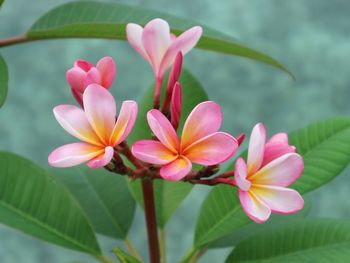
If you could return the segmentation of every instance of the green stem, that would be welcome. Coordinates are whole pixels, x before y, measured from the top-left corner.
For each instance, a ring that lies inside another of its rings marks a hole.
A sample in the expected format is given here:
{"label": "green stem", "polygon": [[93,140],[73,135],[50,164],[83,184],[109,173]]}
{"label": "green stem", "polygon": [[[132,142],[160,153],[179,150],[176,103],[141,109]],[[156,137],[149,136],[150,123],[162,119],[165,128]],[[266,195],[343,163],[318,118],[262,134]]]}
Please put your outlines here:
{"label": "green stem", "polygon": [[145,177],[142,181],[142,187],[144,203],[144,209],[147,229],[148,241],[149,251],[150,263],[160,263],[160,256],[158,236],[156,219],[156,215],[154,199],[153,181]]}
{"label": "green stem", "polygon": [[95,256],[96,259],[103,263],[114,263],[114,261],[103,255],[99,255],[101,256]]}
{"label": "green stem", "polygon": [[198,250],[196,254],[193,256],[189,262],[190,263],[195,263],[206,253],[207,249],[208,248],[203,248],[199,250]]}
{"label": "green stem", "polygon": [[166,234],[165,229],[161,229],[160,232],[160,249],[161,259],[162,263],[166,263]]}
{"label": "green stem", "polygon": [[142,261],[141,257],[130,241],[127,239],[123,241],[126,243],[124,244],[128,247],[127,248],[131,255],[140,261]]}

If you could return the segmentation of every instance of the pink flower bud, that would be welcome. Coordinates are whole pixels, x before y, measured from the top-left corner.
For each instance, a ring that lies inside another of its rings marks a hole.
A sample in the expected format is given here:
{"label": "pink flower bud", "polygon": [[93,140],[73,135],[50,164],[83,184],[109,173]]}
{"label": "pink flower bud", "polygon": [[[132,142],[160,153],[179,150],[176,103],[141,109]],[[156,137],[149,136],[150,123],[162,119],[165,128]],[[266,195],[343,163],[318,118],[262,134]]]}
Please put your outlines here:
{"label": "pink flower bud", "polygon": [[182,91],[180,83],[176,82],[173,89],[171,103],[170,111],[171,115],[171,123],[175,130],[178,128],[179,122],[181,117],[182,107]]}
{"label": "pink flower bud", "polygon": [[116,72],[116,67],[114,61],[111,57],[104,57],[96,63],[96,67],[91,63],[87,61],[80,59],[76,60],[72,68],[67,71],[66,76],[67,81],[71,88],[73,95],[79,104],[83,106],[82,96],[86,88],[90,84],[98,84],[107,89],[111,86],[115,76]]}

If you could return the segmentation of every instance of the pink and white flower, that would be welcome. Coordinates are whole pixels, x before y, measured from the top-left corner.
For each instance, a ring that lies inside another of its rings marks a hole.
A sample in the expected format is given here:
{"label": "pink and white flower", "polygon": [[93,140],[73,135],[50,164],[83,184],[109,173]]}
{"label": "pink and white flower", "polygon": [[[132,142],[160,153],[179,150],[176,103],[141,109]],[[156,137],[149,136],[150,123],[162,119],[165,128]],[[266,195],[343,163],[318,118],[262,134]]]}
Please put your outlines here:
{"label": "pink and white flower", "polygon": [[271,213],[288,214],[296,212],[302,209],[304,205],[304,201],[300,194],[296,191],[287,187],[297,180],[301,176],[304,166],[303,160],[301,156],[295,152],[295,147],[288,144],[288,135],[284,133],[279,133],[275,135],[266,143],[266,131],[263,124],[259,123],[253,129],[250,139],[248,152],[247,163],[240,157],[237,161],[235,167],[235,181],[238,188],[238,193],[240,201],[244,211],[251,219],[257,223],[263,223],[269,218]]}
{"label": "pink and white flower", "polygon": [[163,79],[164,73],[174,61],[177,54],[180,52],[184,55],[192,49],[197,43],[202,34],[202,28],[199,26],[195,26],[184,32],[178,37],[170,33],[170,28],[168,23],[164,20],[158,18],[150,21],[142,28],[139,24],[129,23],[126,28],[127,38],[130,44],[140,55],[150,63],[157,79]]}
{"label": "pink and white flower", "polygon": [[109,57],[104,57],[97,62],[96,67],[91,63],[87,61],[80,59],[76,60],[72,68],[67,71],[66,76],[67,81],[71,88],[71,90],[78,103],[82,106],[82,97],[84,92],[86,88],[89,84],[98,84],[104,88],[109,89],[112,84],[116,74],[116,66],[113,58]]}
{"label": "pink and white flower", "polygon": [[222,114],[220,106],[210,100],[199,104],[193,109],[186,121],[183,130],[181,138],[178,137],[175,130],[167,118],[158,110],[153,109],[148,112],[147,118],[150,128],[159,141],[151,140],[142,140],[135,142],[132,148],[133,155],[139,159],[145,162],[161,166],[160,174],[164,179],[173,181],[180,180],[188,174],[192,168],[192,163],[203,165],[215,165],[223,162],[230,158],[236,151],[238,147],[237,140],[229,134],[219,131],[222,121]]}
{"label": "pink and white flower", "polygon": [[137,116],[137,104],[133,101],[123,101],[119,115],[116,122],[116,117],[117,111],[115,101],[112,95],[108,90],[97,84],[90,84],[83,93],[83,98],[84,110],[74,105],[60,105],[54,108],[53,112],[60,125],[70,134],[82,141],[75,143],[64,145],[58,148],[51,153],[48,158],[49,164],[55,167],[71,167],[86,162],[90,168],[98,168],[107,165],[112,159],[114,155],[114,147],[126,139],[133,127]]}

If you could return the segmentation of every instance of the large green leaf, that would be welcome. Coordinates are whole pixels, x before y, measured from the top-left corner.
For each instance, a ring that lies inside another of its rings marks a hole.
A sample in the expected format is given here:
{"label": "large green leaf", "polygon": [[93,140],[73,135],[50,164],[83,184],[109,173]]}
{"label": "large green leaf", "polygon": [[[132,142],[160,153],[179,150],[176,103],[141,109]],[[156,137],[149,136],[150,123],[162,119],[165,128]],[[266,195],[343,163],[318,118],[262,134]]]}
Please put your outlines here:
{"label": "large green leaf", "polygon": [[[157,214],[157,222],[159,227],[163,228],[168,220],[191,190],[193,185],[187,183],[177,182],[161,181],[157,180],[154,185],[156,210]],[[186,118],[194,107],[199,103],[209,99],[198,81],[187,71],[183,70],[181,74],[180,81],[182,85],[183,95],[183,103],[182,116],[179,131],[183,126]],[[148,110],[152,109],[154,88],[153,87],[148,90],[139,104],[139,110],[138,119],[132,133],[128,138],[129,143],[135,142],[137,140],[151,137],[151,132],[147,125],[146,114]],[[143,201],[140,180],[136,180],[130,184],[132,190],[136,199],[143,206]],[[165,87],[163,87],[162,101],[164,95]]]}
{"label": "large green leaf", "polygon": [[[7,96],[8,86],[8,72],[6,64],[4,60],[0,54],[0,107],[3,105],[5,101]],[[1,3],[0,1],[0,5],[1,7]]]}
{"label": "large green leaf", "polygon": [[[177,34],[181,33],[190,27],[199,24],[190,20],[179,18],[171,15],[134,6],[130,6],[114,3],[82,2],[72,2],[58,7],[50,11],[39,19],[31,28],[27,34],[29,39],[67,38],[72,37],[93,38],[126,39],[125,28],[127,23],[132,22],[143,25],[153,18],[161,17],[167,20],[170,24],[173,33]],[[198,44],[198,48],[249,58],[258,61],[269,64],[290,74],[290,73],[284,66],[274,59],[264,54],[254,50],[237,41],[231,37],[203,25],[204,32],[203,36]]]}
{"label": "large green leaf", "polygon": [[7,225],[44,240],[65,247],[85,252],[96,255],[100,255],[100,249],[92,228],[85,215],[76,201],[69,193],[62,184],[55,180],[54,177],[30,161],[16,155],[10,153],[0,152],[0,222]]}
{"label": "large green leaf", "polygon": [[1,7],[4,1],[5,0],[0,0],[0,7]]}
{"label": "large green leaf", "polygon": [[299,222],[261,232],[256,235],[250,237],[238,244],[227,259],[225,263],[238,263],[242,262],[249,263],[277,263],[281,262],[296,263],[305,262],[330,263],[341,263],[350,262],[350,222],[338,219],[314,219]]}
{"label": "large green leaf", "polygon": [[[306,193],[321,186],[340,174],[350,161],[350,118],[335,118],[324,121],[318,122],[292,133],[290,137],[291,144],[296,145],[299,153],[303,156],[305,163],[305,169],[300,179],[292,186],[302,193]],[[246,216],[241,208],[237,195],[237,190],[228,186],[217,186],[208,195],[201,208],[197,222],[194,245],[199,247],[216,240],[248,224],[252,221]]]}
{"label": "large green leaf", "polygon": [[292,187],[302,193],[305,193],[315,189],[323,185],[333,179],[338,175],[346,168],[350,161],[350,118],[344,117],[338,117],[314,123],[303,129],[301,129],[290,134],[290,143],[296,146],[297,150],[303,157],[305,163],[305,167],[302,176]]}
{"label": "large green leaf", "polygon": [[257,224],[252,222],[237,230],[232,233],[221,238],[209,244],[209,248],[218,248],[231,247],[235,246],[244,239],[248,237],[256,234],[261,231],[265,231],[269,229],[274,228],[278,225],[283,225],[295,222],[300,221],[306,218],[310,212],[311,208],[311,201],[306,198],[305,203],[303,210],[291,215],[286,216],[279,214],[275,214],[271,215],[271,217],[266,223],[262,224]]}
{"label": "large green leaf", "polygon": [[125,239],[132,223],[135,209],[135,202],[130,192],[125,178],[119,175],[108,172],[102,169],[93,170],[83,167],[66,169],[54,169],[55,173],[58,180],[62,181],[79,202],[92,223],[95,230],[100,233],[115,238]]}

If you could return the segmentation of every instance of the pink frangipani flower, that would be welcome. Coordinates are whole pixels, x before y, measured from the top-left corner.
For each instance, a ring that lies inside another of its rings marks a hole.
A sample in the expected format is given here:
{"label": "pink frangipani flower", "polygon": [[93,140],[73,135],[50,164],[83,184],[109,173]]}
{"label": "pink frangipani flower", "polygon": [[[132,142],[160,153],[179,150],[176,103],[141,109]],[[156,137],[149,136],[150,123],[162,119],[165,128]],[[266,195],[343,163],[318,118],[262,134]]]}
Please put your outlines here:
{"label": "pink frangipani flower", "polygon": [[137,116],[137,104],[133,101],[123,101],[119,115],[116,122],[116,115],[117,113],[115,101],[112,95],[108,90],[97,84],[90,84],[86,89],[83,95],[84,110],[73,105],[60,105],[54,108],[54,115],[61,126],[70,134],[82,141],[62,146],[53,151],[48,158],[49,164],[55,167],[71,167],[86,162],[90,168],[98,168],[107,165],[113,157],[114,153],[114,147],[126,139],[133,127]]}
{"label": "pink frangipani flower", "polygon": [[98,84],[107,89],[111,86],[115,77],[116,71],[116,66],[113,58],[109,57],[104,57],[97,62],[96,67],[91,63],[87,61],[80,59],[76,60],[72,68],[67,71],[66,76],[67,81],[71,88],[71,90],[78,103],[83,107],[82,97],[84,92],[86,88],[89,84]]}
{"label": "pink frangipani flower", "polygon": [[157,79],[163,79],[164,74],[170,65],[174,62],[176,55],[180,52],[184,55],[192,49],[197,43],[202,34],[202,28],[199,26],[195,26],[184,32],[178,37],[170,33],[169,24],[163,20],[158,18],[150,21],[142,28],[139,24],[129,23],[126,28],[127,38],[130,44],[140,55],[150,63]]}
{"label": "pink frangipani flower", "polygon": [[151,140],[142,140],[135,142],[132,148],[132,152],[135,157],[145,162],[162,166],[160,170],[160,174],[164,179],[173,181],[180,180],[188,174],[192,168],[192,163],[203,165],[215,165],[223,162],[230,158],[236,151],[238,146],[236,139],[227,133],[217,131],[220,129],[222,121],[222,114],[220,106],[211,101],[206,101],[201,103],[194,108],[187,119],[184,126],[181,138],[178,137],[173,127],[167,118],[158,110],[150,110],[147,115],[147,120],[152,131],[159,141]]}
{"label": "pink frangipani flower", "polygon": [[266,131],[263,124],[259,123],[253,129],[250,139],[248,152],[247,163],[241,157],[237,160],[234,171],[236,184],[239,189],[238,192],[239,198],[244,211],[251,219],[257,223],[263,223],[269,218],[271,213],[288,214],[296,212],[302,209],[304,205],[304,201],[300,194],[296,191],[287,187],[297,180],[301,176],[304,166],[303,160],[301,156],[295,152],[295,147],[288,144],[288,135],[284,133],[279,133],[275,135],[266,143]]}

